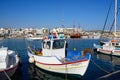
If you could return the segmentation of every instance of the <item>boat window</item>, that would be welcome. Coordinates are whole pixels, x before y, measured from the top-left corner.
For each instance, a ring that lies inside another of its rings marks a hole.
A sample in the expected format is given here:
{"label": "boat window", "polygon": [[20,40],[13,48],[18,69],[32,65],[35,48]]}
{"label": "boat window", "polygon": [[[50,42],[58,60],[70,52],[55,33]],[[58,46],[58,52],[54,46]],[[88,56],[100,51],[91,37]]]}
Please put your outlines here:
{"label": "boat window", "polygon": [[43,48],[46,48],[46,44],[47,43],[43,42]]}
{"label": "boat window", "polygon": [[115,43],[112,43],[112,46],[115,46]]}
{"label": "boat window", "polygon": [[49,40],[47,43],[47,49],[50,49],[50,46],[51,44]]}
{"label": "boat window", "polygon": [[53,49],[57,49],[64,48],[64,45],[65,41],[63,40],[54,40],[53,45]]}
{"label": "boat window", "polygon": [[50,45],[51,45],[50,41],[46,42],[43,42],[43,48],[46,49],[50,49]]}

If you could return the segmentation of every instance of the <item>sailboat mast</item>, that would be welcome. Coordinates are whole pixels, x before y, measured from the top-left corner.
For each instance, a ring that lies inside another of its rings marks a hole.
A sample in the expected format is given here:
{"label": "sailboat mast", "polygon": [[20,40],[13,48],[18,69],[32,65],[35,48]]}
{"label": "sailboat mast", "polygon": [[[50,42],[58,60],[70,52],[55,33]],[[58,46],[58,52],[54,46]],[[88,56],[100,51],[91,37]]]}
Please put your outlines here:
{"label": "sailboat mast", "polygon": [[114,22],[114,31],[116,35],[116,22],[117,16],[116,18],[117,14],[117,0],[115,0],[115,4],[114,17],[115,21]]}

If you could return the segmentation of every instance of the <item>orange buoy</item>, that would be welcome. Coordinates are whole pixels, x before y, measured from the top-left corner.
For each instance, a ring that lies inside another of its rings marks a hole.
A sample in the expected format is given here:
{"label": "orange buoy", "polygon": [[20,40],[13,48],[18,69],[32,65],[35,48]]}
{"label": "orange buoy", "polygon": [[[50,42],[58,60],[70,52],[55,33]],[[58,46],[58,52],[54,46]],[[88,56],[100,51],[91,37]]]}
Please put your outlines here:
{"label": "orange buoy", "polygon": [[113,43],[117,42],[117,40],[111,40],[112,44]]}

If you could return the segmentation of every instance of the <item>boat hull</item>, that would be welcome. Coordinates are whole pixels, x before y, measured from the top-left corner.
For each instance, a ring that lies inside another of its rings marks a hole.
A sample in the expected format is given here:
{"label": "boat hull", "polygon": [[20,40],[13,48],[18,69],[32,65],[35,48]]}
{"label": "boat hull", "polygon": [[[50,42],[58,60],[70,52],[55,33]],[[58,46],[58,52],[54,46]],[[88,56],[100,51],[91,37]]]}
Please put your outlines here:
{"label": "boat hull", "polygon": [[57,60],[59,59],[53,56],[54,57],[45,57],[39,56],[32,54],[28,51],[28,55],[30,58],[29,59],[34,57],[34,64],[38,67],[44,70],[57,73],[70,74],[75,74],[83,76],[85,73],[88,67],[88,66],[91,56],[89,52],[89,58],[87,59],[79,60],[71,62],[64,62],[66,61],[63,62],[59,60]]}
{"label": "boat hull", "polygon": [[96,50],[101,53],[111,55],[120,56],[120,50],[107,50],[99,48]]}
{"label": "boat hull", "polygon": [[112,50],[107,50],[101,49],[97,49],[97,51],[105,54],[112,54]]}
{"label": "boat hull", "polygon": [[86,71],[88,66],[89,60],[85,60],[84,62],[80,62],[67,64],[52,64],[54,65],[47,64],[43,64],[39,62],[35,61],[35,65],[40,68],[45,70],[58,73],[69,74],[77,74],[83,76],[84,75]]}
{"label": "boat hull", "polygon": [[[14,74],[18,67],[19,63],[19,58],[17,54],[13,51],[12,50],[8,50],[7,49],[6,47],[2,47],[4,48],[1,48],[1,53],[2,53],[5,52],[7,50],[7,56],[6,58],[6,62],[2,62],[2,60],[0,63],[4,63],[0,65],[1,66],[0,71],[0,80],[6,80],[6,79],[10,80],[10,77]],[[8,64],[5,66],[4,68],[4,64]],[[4,57],[3,55],[2,57]],[[6,53],[4,53],[4,54],[5,54]]]}
{"label": "boat hull", "polygon": [[[9,79],[15,72],[17,70],[18,64],[14,65],[14,67],[11,68],[8,68],[8,69],[3,69],[3,70],[0,70],[0,80],[5,80],[8,79],[7,75],[9,76]],[[7,75],[6,74],[7,74]]]}

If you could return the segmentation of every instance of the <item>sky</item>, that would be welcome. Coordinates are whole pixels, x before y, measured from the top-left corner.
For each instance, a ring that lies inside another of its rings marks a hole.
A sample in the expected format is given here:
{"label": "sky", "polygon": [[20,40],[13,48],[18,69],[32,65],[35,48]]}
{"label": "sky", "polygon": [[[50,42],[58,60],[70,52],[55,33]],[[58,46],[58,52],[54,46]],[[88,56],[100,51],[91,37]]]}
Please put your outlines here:
{"label": "sky", "polygon": [[[29,27],[36,28],[40,28],[44,27],[48,28],[63,27],[67,28],[68,27],[73,27],[75,24],[75,27],[79,27],[85,30],[102,30],[104,25],[108,10],[110,6],[111,1],[112,1],[112,4],[106,27],[108,27],[105,29],[109,29],[110,25],[112,25],[112,22],[114,18],[114,0],[4,0],[0,0],[0,27],[15,28],[27,28],[25,27],[31,28]],[[119,30],[120,28],[120,14],[118,14],[117,19],[117,26]],[[120,0],[118,0],[118,8],[120,5]],[[65,26],[62,26],[63,25]]]}

